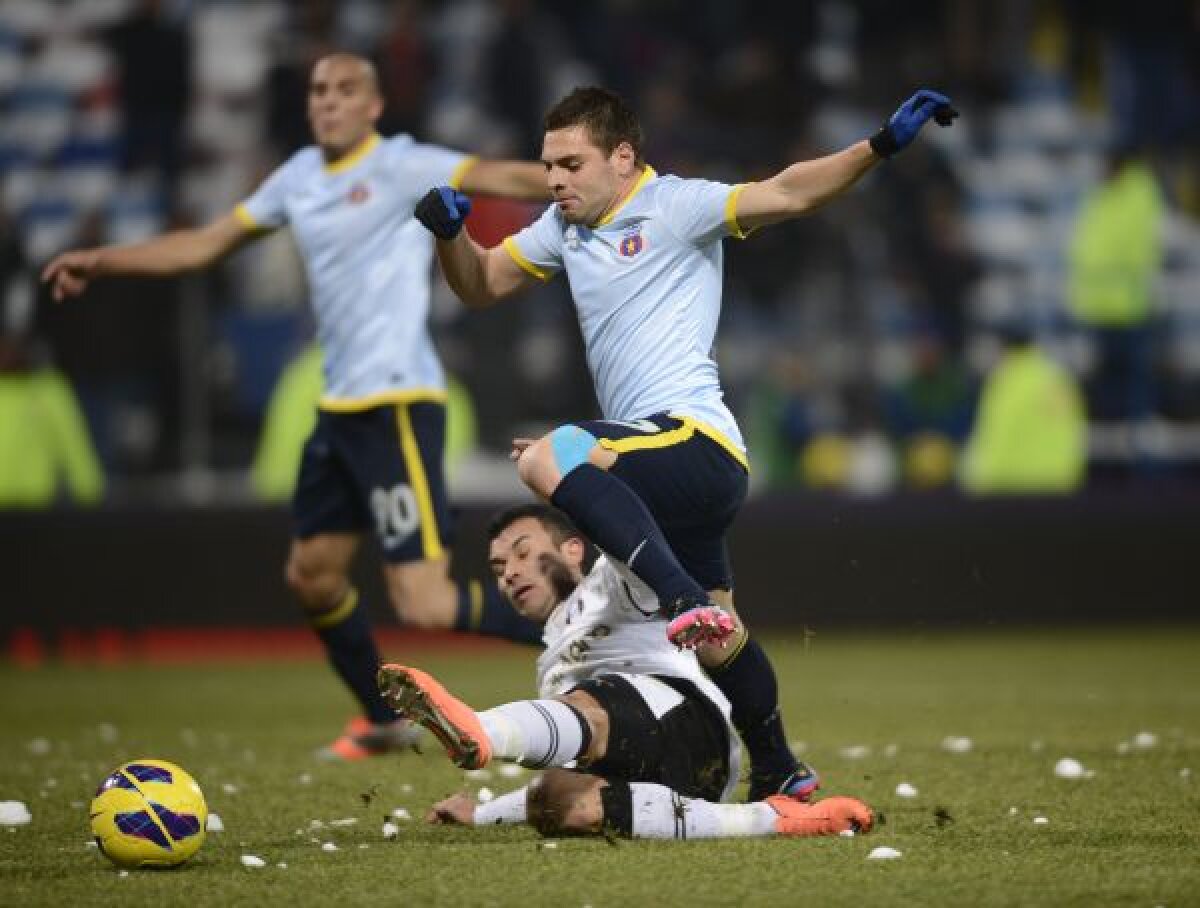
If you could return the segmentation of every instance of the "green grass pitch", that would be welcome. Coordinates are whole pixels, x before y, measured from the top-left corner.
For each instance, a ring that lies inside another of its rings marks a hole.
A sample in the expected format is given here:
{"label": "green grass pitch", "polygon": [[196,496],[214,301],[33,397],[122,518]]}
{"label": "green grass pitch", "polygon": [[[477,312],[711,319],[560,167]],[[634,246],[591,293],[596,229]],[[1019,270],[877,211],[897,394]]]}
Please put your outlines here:
{"label": "green grass pitch", "polygon": [[[310,754],[348,716],[348,700],[319,662],[87,669],[80,667],[0,668],[0,800],[22,800],[34,814],[31,825],[0,829],[0,905],[303,905],[610,906],[631,905],[1198,905],[1200,894],[1200,628],[864,635],[767,638],[781,681],[790,736],[825,779],[825,792],[861,795],[886,814],[887,823],[870,836],[813,840],[749,840],[685,843],[560,840],[550,849],[530,830],[428,827],[419,820],[430,801],[462,787],[506,791],[519,783],[510,777],[468,778],[427,737],[424,752],[345,766],[317,764]],[[195,775],[225,826],[179,871],[118,873],[88,842],[87,803],[105,772],[124,760],[146,755],[175,760]],[[532,650],[502,649],[480,653],[388,654],[431,669],[477,707],[531,695]],[[1064,755],[1076,758],[1095,775],[1074,781],[1055,777],[1054,765]],[[413,814],[393,842],[380,834],[385,815],[402,806]],[[866,854],[880,844],[901,850],[899,861],[869,861]],[[944,750],[948,735],[972,739],[968,753]],[[903,800],[894,793],[901,781],[917,787],[918,797]],[[244,853],[266,860],[261,870],[241,866]],[[1149,747],[1133,743],[1140,731],[1157,737]]]}

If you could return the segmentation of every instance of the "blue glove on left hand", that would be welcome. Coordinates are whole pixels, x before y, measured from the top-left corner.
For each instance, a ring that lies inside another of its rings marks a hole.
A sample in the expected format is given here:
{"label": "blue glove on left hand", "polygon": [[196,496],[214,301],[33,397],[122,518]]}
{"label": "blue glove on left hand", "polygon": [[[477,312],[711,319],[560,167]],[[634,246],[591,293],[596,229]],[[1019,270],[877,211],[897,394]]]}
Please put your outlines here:
{"label": "blue glove on left hand", "polygon": [[471,209],[471,202],[469,197],[463,193],[450,187],[443,186],[430,190],[417,204],[414,211],[415,217],[438,238],[445,240],[453,239],[461,231],[463,224]]}
{"label": "blue glove on left hand", "polygon": [[901,105],[888,121],[868,142],[877,155],[888,158],[911,143],[925,123],[932,117],[941,127],[949,126],[959,114],[946,96],[934,91],[922,89]]}

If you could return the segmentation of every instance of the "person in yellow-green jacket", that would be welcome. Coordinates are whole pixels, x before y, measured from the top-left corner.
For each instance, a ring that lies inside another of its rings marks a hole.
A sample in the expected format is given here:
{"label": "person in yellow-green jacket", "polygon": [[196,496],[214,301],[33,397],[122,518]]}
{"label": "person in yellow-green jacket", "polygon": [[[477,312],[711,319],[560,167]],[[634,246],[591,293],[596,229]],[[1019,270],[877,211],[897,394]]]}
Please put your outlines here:
{"label": "person in yellow-green jacket", "polygon": [[964,457],[961,480],[967,491],[980,494],[1003,493],[1045,494],[1068,493],[1079,489],[1085,480],[1087,452],[1087,419],[1082,397],[1074,377],[1036,345],[1027,331],[1012,329],[1006,335],[1006,349],[985,380],[975,422]]}
{"label": "person in yellow-green jacket", "polygon": [[1076,320],[1088,330],[1096,347],[1097,364],[1089,385],[1089,402],[1092,418],[1104,421],[1140,421],[1150,416],[1154,406],[1152,371],[1152,332],[1154,287],[1163,259],[1162,229],[1166,207],[1156,178],[1149,164],[1126,151],[1112,154],[1105,180],[1087,195],[1075,223],[1068,253],[1068,305]]}
{"label": "person in yellow-green jacket", "polygon": [[0,509],[47,508],[63,499],[80,504],[93,504],[100,500],[104,491],[104,476],[92,443],[87,426],[68,381],[55,368],[34,363],[27,345],[14,337],[0,335]]}

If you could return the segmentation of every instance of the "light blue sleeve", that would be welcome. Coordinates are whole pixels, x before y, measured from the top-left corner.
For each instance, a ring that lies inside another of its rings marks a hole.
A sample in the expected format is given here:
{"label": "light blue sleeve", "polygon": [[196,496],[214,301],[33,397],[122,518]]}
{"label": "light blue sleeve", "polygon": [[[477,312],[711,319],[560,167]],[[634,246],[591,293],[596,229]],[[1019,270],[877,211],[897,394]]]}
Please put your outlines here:
{"label": "light blue sleeve", "polygon": [[269,230],[278,228],[287,224],[286,198],[300,164],[300,156],[305,152],[299,152],[269,175],[255,191],[235,208],[235,215],[246,228],[256,230]]}
{"label": "light blue sleeve", "polygon": [[735,221],[735,199],[741,187],[709,180],[672,178],[663,182],[659,195],[659,205],[670,228],[678,236],[697,245],[703,245],[730,235],[740,237],[745,235]]}
{"label": "light blue sleeve", "polygon": [[388,140],[391,167],[399,171],[398,175],[410,185],[421,188],[419,195],[431,188],[448,185],[459,188],[464,174],[476,158],[461,152],[440,146],[413,142],[406,137],[398,137]]}
{"label": "light blue sleeve", "polygon": [[250,196],[234,209],[234,216],[249,230],[273,230],[288,223],[287,197],[296,173],[302,165],[302,156],[306,151],[299,151],[274,170]]}
{"label": "light blue sleeve", "polygon": [[541,280],[546,281],[563,267],[563,227],[556,207],[552,205],[533,223],[503,241],[503,246],[516,263],[524,270]]}

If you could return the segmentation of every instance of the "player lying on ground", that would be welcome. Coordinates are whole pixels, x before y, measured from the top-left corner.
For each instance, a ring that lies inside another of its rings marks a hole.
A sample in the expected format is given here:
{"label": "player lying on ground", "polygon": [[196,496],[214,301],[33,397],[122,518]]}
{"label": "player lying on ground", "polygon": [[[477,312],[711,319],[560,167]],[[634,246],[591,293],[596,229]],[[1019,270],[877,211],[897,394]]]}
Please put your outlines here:
{"label": "player lying on ground", "polygon": [[656,596],[622,565],[602,555],[585,575],[588,545],[566,516],[544,505],[532,504],[501,512],[490,529],[490,562],[502,592],[521,615],[544,625],[545,650],[537,664],[539,699],[513,702],[477,713],[422,670],[387,664],[380,671],[380,690],[398,712],[425,726],[441,741],[454,763],[470,770],[500,759],[545,771],[527,787],[480,805],[460,794],[434,805],[431,821],[483,825],[528,822],[545,835],[610,833],[639,838],[698,838],[767,835],[812,836],[871,830],[874,814],[856,798],[834,797],[807,803],[818,782],[814,773],[801,797],[778,795],[747,804],[719,803],[730,796],[738,780],[739,745],[730,722],[728,702],[702,670],[693,652],[677,649],[665,639]]}

